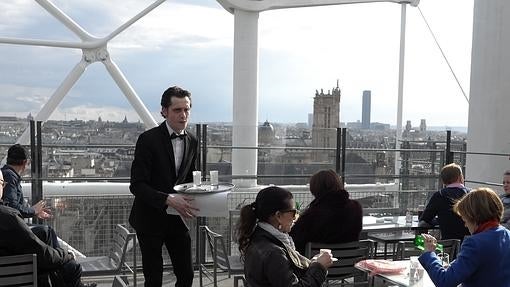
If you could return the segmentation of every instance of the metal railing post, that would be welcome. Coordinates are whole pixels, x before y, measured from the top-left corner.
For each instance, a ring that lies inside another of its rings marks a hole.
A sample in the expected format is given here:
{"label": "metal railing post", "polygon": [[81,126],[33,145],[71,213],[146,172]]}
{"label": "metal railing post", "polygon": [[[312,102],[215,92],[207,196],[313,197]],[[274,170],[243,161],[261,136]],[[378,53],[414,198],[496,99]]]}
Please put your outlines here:
{"label": "metal railing post", "polygon": [[451,130],[447,130],[446,133],[446,154],[445,152],[446,160],[445,158],[446,164],[454,163],[453,162],[453,153],[451,150]]}
{"label": "metal railing post", "polygon": [[341,160],[341,175],[343,183],[345,183],[345,179],[346,161],[346,142],[347,132],[347,128],[342,128],[342,133],[341,131],[342,137],[342,141]]}
{"label": "metal railing post", "polygon": [[[42,161],[41,157],[42,153],[41,138],[42,140],[41,131],[41,122],[39,121],[36,122],[32,120],[30,122],[30,142],[31,164],[31,197],[32,205],[36,203],[43,199],[42,192],[42,182],[41,177]],[[40,224],[43,222],[39,218],[35,217],[33,219],[33,223]]]}
{"label": "metal railing post", "polygon": [[336,140],[335,159],[335,170],[337,174],[341,174],[340,161],[341,152],[342,146],[342,141],[341,143],[342,137],[342,129],[340,128],[336,128]]}

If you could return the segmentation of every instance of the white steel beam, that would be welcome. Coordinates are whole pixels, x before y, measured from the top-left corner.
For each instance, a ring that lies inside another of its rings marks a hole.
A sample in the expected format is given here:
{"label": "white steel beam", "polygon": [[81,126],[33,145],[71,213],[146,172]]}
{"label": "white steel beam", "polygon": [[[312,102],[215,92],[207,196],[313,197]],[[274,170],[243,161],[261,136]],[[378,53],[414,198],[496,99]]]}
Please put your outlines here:
{"label": "white steel beam", "polygon": [[137,94],[116,64],[112,61],[108,55],[102,62],[105,66],[111,76],[121,90],[124,94],[131,105],[135,110],[141,118],[147,128],[151,128],[157,126],[158,123],[156,121],[152,116],[149,111],[140,99]]}
{"label": "white steel beam", "polygon": [[379,2],[389,2],[403,4],[409,4],[413,6],[418,6],[420,0],[217,0],[226,10],[233,14],[235,9],[247,11],[260,12],[270,10],[281,9],[305,7],[325,6],[330,5],[353,4]]}
{"label": "white steel beam", "polygon": [[[81,42],[56,41],[50,40],[11,38],[0,38],[0,44],[10,44],[19,45],[40,46],[81,49],[83,54],[82,59],[69,74],[43,107],[35,117],[35,121],[46,121],[51,115],[65,96],[83,73],[88,65],[94,62],[99,61],[103,62],[106,68],[116,83],[142,120],[147,128],[155,127],[157,123],[138,96],[135,91],[116,64],[111,61],[107,47],[107,43],[134,23],[162,4],[165,0],[158,0],[153,3],[120,26],[107,36],[102,38],[95,37],[86,31],[72,19],[56,6],[48,0],[36,0],[36,2],[58,20],[72,32],[80,38]],[[28,143],[29,130],[27,128],[17,142],[24,144]]]}
{"label": "white steel beam", "polygon": [[[85,58],[81,58],[83,59],[78,63],[75,66],[70,72],[61,84],[55,91],[39,112],[34,118],[35,121],[45,121],[49,118],[56,108],[61,102],[65,96],[74,85],[83,73],[87,67],[90,63],[85,60]],[[29,136],[30,130],[28,127],[23,133],[16,143],[21,143],[19,144],[25,145],[29,143]]]}

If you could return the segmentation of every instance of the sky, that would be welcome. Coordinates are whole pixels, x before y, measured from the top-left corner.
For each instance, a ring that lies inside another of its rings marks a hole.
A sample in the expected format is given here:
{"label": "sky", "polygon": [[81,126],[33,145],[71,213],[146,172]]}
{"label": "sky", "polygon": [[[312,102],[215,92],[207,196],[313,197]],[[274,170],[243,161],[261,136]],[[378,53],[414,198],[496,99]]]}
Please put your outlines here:
{"label": "sky", "polygon": [[[261,12],[259,19],[259,122],[266,121],[284,123],[307,122],[309,113],[313,112],[313,99],[316,90],[327,92],[336,86],[338,79],[341,92],[341,122],[361,121],[362,90],[372,90],[371,121],[396,125],[397,115],[398,69],[401,5],[393,3],[367,3],[320,7],[287,9]],[[156,120],[161,121],[159,101],[162,93],[169,86],[178,85],[191,91],[193,100],[191,122],[228,122],[232,120],[233,49],[234,17],[213,0],[168,0],[112,40],[108,46],[111,58],[119,67]],[[403,121],[409,120],[416,126],[425,118],[429,126],[468,126],[468,104],[427,28],[418,8],[408,6],[407,13],[403,116]],[[26,117],[28,113],[35,115],[81,58],[82,50],[0,44],[0,115]],[[49,119],[98,119],[120,121],[126,116],[129,121],[138,121],[139,117],[101,64],[97,62],[89,66]],[[470,76],[473,0],[421,0],[419,5],[468,98]],[[23,38],[68,41],[80,40],[33,0],[0,1],[0,38]],[[89,33],[99,37],[105,36],[153,2],[149,0],[51,0]]]}

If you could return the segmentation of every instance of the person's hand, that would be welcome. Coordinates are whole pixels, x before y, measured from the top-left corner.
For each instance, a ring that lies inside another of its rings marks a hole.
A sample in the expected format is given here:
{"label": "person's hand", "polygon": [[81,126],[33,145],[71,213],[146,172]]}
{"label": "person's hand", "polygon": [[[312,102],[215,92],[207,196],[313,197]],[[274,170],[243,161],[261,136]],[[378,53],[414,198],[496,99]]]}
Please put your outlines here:
{"label": "person's hand", "polygon": [[193,198],[184,195],[178,194],[169,194],[166,201],[166,204],[171,207],[175,209],[179,214],[185,218],[192,218],[196,216],[196,214],[194,214],[200,210],[196,208],[192,205]]}
{"label": "person's hand", "polygon": [[316,261],[323,266],[323,267],[327,269],[329,267],[333,264],[332,257],[330,253],[328,252],[324,252],[320,254],[319,255]]}
{"label": "person's hand", "polygon": [[424,234],[426,233],[422,234],[422,235],[424,239],[424,246],[426,251],[431,252],[435,251],[436,249],[437,240],[431,235],[429,234]]}
{"label": "person's hand", "polygon": [[36,216],[41,219],[48,219],[52,217],[50,208],[46,207],[46,202],[43,200],[41,200],[31,207],[33,207],[34,208]]}

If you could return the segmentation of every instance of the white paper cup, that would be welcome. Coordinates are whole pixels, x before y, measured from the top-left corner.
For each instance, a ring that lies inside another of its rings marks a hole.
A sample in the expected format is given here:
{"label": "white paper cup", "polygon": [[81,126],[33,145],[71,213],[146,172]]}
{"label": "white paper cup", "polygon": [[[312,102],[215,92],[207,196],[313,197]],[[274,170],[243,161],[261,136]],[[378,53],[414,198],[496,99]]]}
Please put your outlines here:
{"label": "white paper cup", "polygon": [[332,254],[331,249],[320,249],[320,254],[325,253],[329,253],[332,257]]}
{"label": "white paper cup", "polygon": [[192,172],[193,176],[193,184],[196,186],[200,186],[201,184],[201,171],[194,171]]}
{"label": "white paper cup", "polygon": [[217,185],[219,184],[218,179],[218,171],[216,170],[211,170],[210,173],[210,184],[213,185]]}

